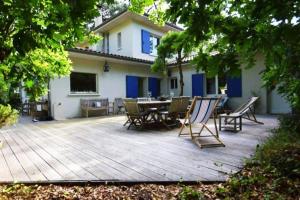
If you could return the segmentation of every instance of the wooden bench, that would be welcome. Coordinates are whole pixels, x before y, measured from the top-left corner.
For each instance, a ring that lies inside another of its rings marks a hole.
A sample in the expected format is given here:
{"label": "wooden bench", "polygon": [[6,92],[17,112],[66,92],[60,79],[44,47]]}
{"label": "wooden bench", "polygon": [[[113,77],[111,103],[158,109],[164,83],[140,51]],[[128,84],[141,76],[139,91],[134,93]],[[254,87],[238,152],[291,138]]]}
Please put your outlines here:
{"label": "wooden bench", "polygon": [[81,99],[80,104],[81,102],[81,114],[83,117],[96,116],[100,115],[104,113],[107,115],[108,115],[109,111],[109,103],[108,98],[104,98],[100,99]]}

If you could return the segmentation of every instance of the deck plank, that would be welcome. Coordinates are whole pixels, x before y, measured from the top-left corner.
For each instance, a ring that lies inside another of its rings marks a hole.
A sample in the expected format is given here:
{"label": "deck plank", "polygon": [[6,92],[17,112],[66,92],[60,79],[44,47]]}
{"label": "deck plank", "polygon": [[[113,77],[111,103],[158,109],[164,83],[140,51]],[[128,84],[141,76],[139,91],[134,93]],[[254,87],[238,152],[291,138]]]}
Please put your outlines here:
{"label": "deck plank", "polygon": [[34,162],[32,160],[28,155],[27,153],[28,149],[27,146],[23,145],[20,145],[20,143],[18,143],[18,141],[17,137],[14,137],[14,133],[11,131],[8,132],[10,133],[4,133],[3,135],[6,139],[11,141],[10,145],[15,154],[30,180],[31,181],[35,180],[42,181],[46,180],[46,178],[36,166]]}
{"label": "deck plank", "polygon": [[246,121],[242,132],[234,133],[221,131],[220,136],[227,147],[200,149],[187,137],[177,137],[179,129],[167,130],[149,130],[145,131],[127,130],[123,125],[126,116],[117,116],[115,117],[107,117],[46,122],[19,124],[15,127],[0,130],[0,137],[5,143],[0,153],[0,182],[12,182],[17,180],[21,182],[36,181],[142,181],[223,181],[231,174],[241,170],[245,160],[254,154],[257,145],[262,143],[270,134],[270,130],[278,124],[276,118],[268,116],[263,116],[259,119],[264,121],[265,125],[255,125]]}
{"label": "deck plank", "polygon": [[[12,150],[11,144],[12,146],[12,141],[8,140],[7,138],[3,137],[4,147],[3,146],[2,151],[8,166],[12,175],[14,181],[22,181],[27,182],[25,181],[30,181],[30,179],[20,163],[20,162]],[[4,173],[6,172],[2,172],[0,173]],[[3,136],[3,134],[1,135]],[[3,162],[2,160],[1,162]]]}
{"label": "deck plank", "polygon": [[[5,158],[3,152],[2,148],[1,150],[0,148],[0,170],[1,168],[0,176],[0,180],[4,180],[8,182],[14,181],[13,180],[13,179],[12,175]],[[4,134],[0,135],[0,140],[3,141],[4,141],[3,135]]]}

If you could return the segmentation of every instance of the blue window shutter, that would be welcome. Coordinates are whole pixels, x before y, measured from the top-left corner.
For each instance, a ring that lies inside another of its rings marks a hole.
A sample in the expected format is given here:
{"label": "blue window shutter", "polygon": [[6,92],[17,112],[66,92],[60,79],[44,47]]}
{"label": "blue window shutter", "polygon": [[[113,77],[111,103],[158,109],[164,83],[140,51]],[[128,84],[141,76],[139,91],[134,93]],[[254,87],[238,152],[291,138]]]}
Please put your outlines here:
{"label": "blue window shutter", "polygon": [[151,93],[153,98],[154,96],[155,98],[159,96],[159,80],[157,78],[149,77],[148,80],[148,89]]}
{"label": "blue window shutter", "polygon": [[129,98],[137,98],[138,96],[138,77],[134,76],[126,76],[126,97]]}
{"label": "blue window shutter", "polygon": [[204,74],[193,74],[192,77],[192,94],[193,98],[195,96],[204,96]]}
{"label": "blue window shutter", "polygon": [[150,54],[150,33],[148,31],[144,30],[141,31],[142,35],[141,33],[142,42],[141,47],[142,45],[142,53]]}
{"label": "blue window shutter", "polygon": [[227,80],[227,96],[230,97],[242,97],[242,80],[241,76],[239,77],[227,77],[226,82]]}

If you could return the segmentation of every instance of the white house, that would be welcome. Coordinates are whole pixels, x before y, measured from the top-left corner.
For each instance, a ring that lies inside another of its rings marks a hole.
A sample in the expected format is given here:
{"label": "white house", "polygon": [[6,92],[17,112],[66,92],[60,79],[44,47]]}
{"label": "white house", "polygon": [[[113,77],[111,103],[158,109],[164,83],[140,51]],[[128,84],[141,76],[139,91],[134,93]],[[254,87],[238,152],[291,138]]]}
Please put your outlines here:
{"label": "white house", "polygon": [[[95,27],[94,32],[104,37],[99,43],[89,48],[77,48],[69,50],[69,55],[73,65],[73,70],[70,76],[51,80],[50,85],[50,99],[52,116],[57,119],[70,118],[80,116],[80,99],[93,98],[108,98],[112,102],[115,97],[138,97],[147,96],[148,91],[151,91],[152,96],[169,95],[171,91],[176,95],[179,89],[179,76],[177,70],[174,66],[170,65],[170,72],[167,77],[157,73],[152,73],[150,67],[154,60],[156,55],[156,47],[159,43],[160,38],[169,31],[181,31],[182,29],[172,24],[167,23],[162,27],[154,24],[146,16],[142,16],[129,11],[125,11]],[[288,105],[276,92],[268,93],[266,89],[262,87],[262,82],[260,78],[260,73],[264,68],[263,58],[258,56],[256,66],[248,70],[242,70],[242,74],[240,78],[228,79],[223,79],[216,77],[212,79],[206,78],[204,73],[197,73],[194,67],[185,62],[183,69],[184,75],[184,96],[219,94],[221,89],[226,83],[231,106],[236,107],[252,95],[257,95],[261,97],[257,110],[260,113],[282,113],[291,111]]]}

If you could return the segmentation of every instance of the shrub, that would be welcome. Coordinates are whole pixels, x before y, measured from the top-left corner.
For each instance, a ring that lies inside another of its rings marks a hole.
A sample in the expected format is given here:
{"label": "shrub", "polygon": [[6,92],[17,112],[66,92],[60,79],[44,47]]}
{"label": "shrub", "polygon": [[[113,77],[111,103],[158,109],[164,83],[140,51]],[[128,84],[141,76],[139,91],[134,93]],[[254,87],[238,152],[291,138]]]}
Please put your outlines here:
{"label": "shrub", "polygon": [[10,105],[4,106],[6,105],[0,105],[0,128],[2,128],[2,127],[7,125],[11,125],[15,123],[16,123],[16,122],[18,118],[18,111],[14,109],[12,109]]}
{"label": "shrub", "polygon": [[184,186],[180,194],[179,195],[179,199],[182,200],[199,200],[204,199],[204,195],[198,191],[190,187],[186,186]]}
{"label": "shrub", "polygon": [[299,116],[293,115],[285,116],[280,118],[280,125],[278,129],[273,130],[273,134],[262,146],[258,147],[254,158],[248,161],[244,169],[240,173],[233,175],[225,185],[217,188],[216,192],[218,196],[223,198],[250,199],[297,199],[300,195],[300,151]]}

